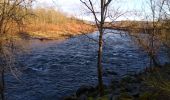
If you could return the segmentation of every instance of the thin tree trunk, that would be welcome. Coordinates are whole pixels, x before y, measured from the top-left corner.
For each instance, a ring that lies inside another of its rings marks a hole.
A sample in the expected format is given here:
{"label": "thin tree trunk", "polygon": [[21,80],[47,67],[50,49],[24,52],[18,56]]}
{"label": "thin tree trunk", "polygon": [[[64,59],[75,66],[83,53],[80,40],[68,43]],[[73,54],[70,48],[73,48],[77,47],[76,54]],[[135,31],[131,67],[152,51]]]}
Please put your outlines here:
{"label": "thin tree trunk", "polygon": [[98,72],[98,76],[99,90],[99,95],[102,96],[104,95],[103,81],[102,78],[102,69],[103,71],[102,66],[102,57],[103,43],[103,39],[102,41],[103,37],[103,31],[104,17],[104,0],[101,0],[101,18],[99,32],[99,39],[98,46],[99,44],[98,51],[98,66],[97,64]]}
{"label": "thin tree trunk", "polygon": [[151,51],[148,55],[150,59],[149,58],[150,62],[150,68],[155,67],[161,67],[161,65],[159,61],[156,56],[157,55],[154,55]]}
{"label": "thin tree trunk", "polygon": [[0,21],[0,35],[4,34],[3,33],[3,17]]}
{"label": "thin tree trunk", "polygon": [[99,92],[100,96],[103,96],[104,92],[103,84],[102,75],[102,48],[103,50],[102,45],[103,45],[102,40],[102,32],[100,32],[99,38],[99,42],[98,55],[98,66],[97,64],[98,68],[97,66],[98,70],[98,78],[99,88]]}
{"label": "thin tree trunk", "polygon": [[154,67],[161,67],[161,66],[158,60],[155,55],[151,55],[153,56],[151,58],[154,65]]}
{"label": "thin tree trunk", "polygon": [[[103,82],[102,77],[102,70],[103,72],[102,65],[102,58],[103,44],[103,40],[104,28],[104,24],[106,17],[108,8],[107,10],[107,8],[110,3],[113,0],[99,0],[100,2],[100,18],[102,19],[98,19],[97,12],[99,11],[95,11],[95,9],[93,8],[95,8],[91,0],[86,1],[82,0],[80,0],[90,11],[93,15],[95,19],[95,22],[99,32],[98,47],[98,56],[97,60],[98,58],[97,65],[98,81],[99,91],[99,95],[102,96],[103,96],[104,92]],[[89,3],[86,3],[87,2]]]}
{"label": "thin tree trunk", "polygon": [[2,68],[1,77],[1,92],[0,90],[1,94],[1,100],[5,100],[4,89],[5,91],[5,85],[4,72],[4,68]]}

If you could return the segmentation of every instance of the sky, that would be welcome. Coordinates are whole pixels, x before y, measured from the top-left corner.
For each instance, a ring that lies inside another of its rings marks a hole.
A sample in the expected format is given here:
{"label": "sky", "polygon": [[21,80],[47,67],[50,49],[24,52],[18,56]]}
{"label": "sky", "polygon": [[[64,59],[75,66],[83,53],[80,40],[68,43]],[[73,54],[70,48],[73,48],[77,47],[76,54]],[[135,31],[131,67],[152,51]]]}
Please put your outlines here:
{"label": "sky", "polygon": [[[86,11],[86,7],[79,1],[81,0],[36,0],[38,1],[34,4],[37,6],[44,7],[52,7],[65,13],[69,16],[75,16],[81,19],[92,21],[93,20],[93,16],[90,16],[87,10]],[[139,16],[141,15],[135,15],[131,13],[134,13],[130,11],[132,11],[136,10],[135,11],[139,12],[143,11],[144,6],[143,8],[144,2],[147,0],[116,0],[121,2],[115,2],[117,3],[113,2],[111,5],[111,8],[117,9],[115,10],[116,12],[119,7],[119,11],[122,13],[126,12],[130,12],[130,13],[127,14],[125,13],[124,16],[123,16],[116,20],[139,20],[143,19]],[[95,1],[97,0],[93,0],[91,1]],[[97,4],[96,5],[97,7]]]}

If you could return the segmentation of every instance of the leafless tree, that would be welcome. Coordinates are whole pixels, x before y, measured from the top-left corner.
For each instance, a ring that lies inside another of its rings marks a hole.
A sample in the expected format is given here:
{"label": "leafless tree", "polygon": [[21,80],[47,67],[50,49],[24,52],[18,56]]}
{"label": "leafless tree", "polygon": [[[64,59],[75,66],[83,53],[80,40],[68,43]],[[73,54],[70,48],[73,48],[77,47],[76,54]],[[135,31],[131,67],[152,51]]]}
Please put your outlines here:
{"label": "leafless tree", "polygon": [[[98,76],[99,92],[99,93],[101,97],[104,93],[103,83],[102,76],[102,70],[103,72],[102,64],[102,60],[103,44],[103,36],[105,33],[105,25],[106,21],[109,17],[110,21],[110,23],[114,22],[121,14],[119,14],[119,13],[112,10],[111,12],[109,9],[110,4],[111,6],[111,2],[114,0],[98,0],[100,1],[92,0],[80,0],[86,7],[93,16],[95,21],[95,24],[99,32],[98,45],[98,55],[97,68]],[[97,6],[99,3],[99,7]]]}
{"label": "leafless tree", "polygon": [[[158,55],[158,53],[160,49],[161,45],[161,41],[160,37],[161,33],[161,28],[163,16],[163,7],[165,3],[165,0],[147,0],[149,1],[145,3],[147,4],[149,8],[144,8],[148,10],[149,11],[145,12],[143,24],[143,31],[139,33],[130,34],[139,46],[142,47],[145,52],[147,52],[148,56],[150,59],[150,67],[154,65],[155,66],[159,67],[161,66],[159,62]],[[144,35],[145,33],[145,37]],[[133,27],[132,28],[133,30]]]}
{"label": "leafless tree", "polygon": [[18,45],[19,44],[15,42],[20,38],[18,38],[17,33],[21,30],[21,26],[23,26],[24,20],[28,17],[26,16],[30,15],[29,8],[31,7],[33,0],[0,0],[0,55],[0,80],[0,89],[1,99],[4,100],[5,98],[4,94],[5,88],[5,82],[4,73],[10,71],[14,76],[16,71],[17,72],[16,68],[14,67],[15,59],[15,52],[17,49]]}

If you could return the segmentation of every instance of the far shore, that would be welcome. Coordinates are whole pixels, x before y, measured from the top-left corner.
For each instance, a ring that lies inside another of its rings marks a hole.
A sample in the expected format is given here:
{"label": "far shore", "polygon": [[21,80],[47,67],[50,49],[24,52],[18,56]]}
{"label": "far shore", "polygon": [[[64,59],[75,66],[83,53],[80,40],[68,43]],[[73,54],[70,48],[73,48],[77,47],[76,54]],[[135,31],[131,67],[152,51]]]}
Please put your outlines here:
{"label": "far shore", "polygon": [[45,25],[41,25],[35,26],[37,25],[27,25],[25,30],[24,32],[20,32],[22,33],[21,35],[27,38],[43,40],[62,40],[72,37],[85,34],[91,33],[95,31],[96,29],[93,25],[82,23],[74,23],[70,24],[68,23],[65,25],[51,25],[49,24]]}

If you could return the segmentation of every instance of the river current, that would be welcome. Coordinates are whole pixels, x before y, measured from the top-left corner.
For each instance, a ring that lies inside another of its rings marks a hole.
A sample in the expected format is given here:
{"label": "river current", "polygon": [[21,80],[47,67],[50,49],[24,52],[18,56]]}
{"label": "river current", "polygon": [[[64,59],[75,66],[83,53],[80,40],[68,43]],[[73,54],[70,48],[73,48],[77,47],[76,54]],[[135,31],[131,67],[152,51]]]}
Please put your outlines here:
{"label": "river current", "polygon": [[[73,94],[80,86],[85,85],[97,85],[97,49],[98,47],[97,42],[91,39],[92,38],[97,40],[98,36],[98,32],[94,32],[86,36],[82,35],[71,38],[64,41],[49,41],[29,40],[28,44],[29,44],[30,49],[29,53],[24,54],[19,57],[19,61],[23,67],[21,72],[22,72],[18,79],[17,79],[10,75],[7,75],[6,80],[6,85],[7,89],[6,94],[8,100],[60,100],[61,97]],[[111,71],[115,71],[113,72],[118,74],[110,75],[104,74],[103,80],[105,84],[109,84],[112,78],[120,78],[127,74],[132,74],[137,73],[143,70],[149,64],[149,60],[147,54],[132,41],[130,37],[123,32],[118,31],[114,31],[114,33],[109,33],[104,36],[103,59],[103,69],[105,74],[107,70]],[[165,61],[165,57],[161,55],[160,60],[163,64]],[[114,34],[116,33],[122,33],[120,34]]]}

